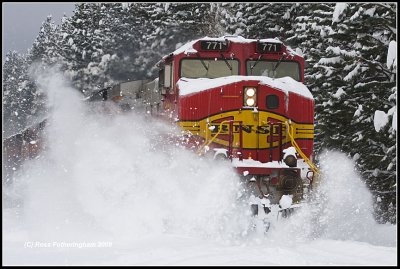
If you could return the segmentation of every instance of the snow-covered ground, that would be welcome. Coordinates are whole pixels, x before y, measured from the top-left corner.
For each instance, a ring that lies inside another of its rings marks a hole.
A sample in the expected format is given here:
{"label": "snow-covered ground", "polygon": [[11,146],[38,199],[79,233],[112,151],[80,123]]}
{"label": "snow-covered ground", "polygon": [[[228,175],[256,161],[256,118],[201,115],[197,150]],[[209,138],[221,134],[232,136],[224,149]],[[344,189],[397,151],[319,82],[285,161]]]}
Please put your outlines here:
{"label": "snow-covered ground", "polygon": [[5,265],[73,265],[229,265],[397,265],[397,226],[376,224],[372,217],[372,197],[354,168],[354,163],[340,152],[325,152],[320,166],[326,177],[319,181],[318,194],[313,203],[305,206],[289,219],[281,219],[272,225],[267,235],[257,230],[249,230],[251,219],[248,205],[243,199],[243,186],[226,161],[216,162],[201,157],[165,141],[179,131],[137,112],[111,116],[105,113],[111,109],[95,105],[89,109],[79,101],[80,97],[57,74],[40,79],[44,89],[48,91],[53,112],[48,127],[48,150],[37,159],[27,163],[13,184],[3,190],[3,256]]}
{"label": "snow-covered ground", "polygon": [[262,238],[258,241],[220,242],[213,239],[207,239],[191,236],[167,234],[157,236],[151,235],[140,238],[131,238],[131,242],[124,243],[120,241],[114,241],[112,247],[92,248],[59,248],[55,247],[43,248],[26,248],[22,246],[24,240],[5,241],[3,255],[5,265],[15,264],[42,265],[397,265],[396,247],[379,246],[363,242],[326,239],[318,239],[301,243],[285,242],[287,244],[271,242]]}

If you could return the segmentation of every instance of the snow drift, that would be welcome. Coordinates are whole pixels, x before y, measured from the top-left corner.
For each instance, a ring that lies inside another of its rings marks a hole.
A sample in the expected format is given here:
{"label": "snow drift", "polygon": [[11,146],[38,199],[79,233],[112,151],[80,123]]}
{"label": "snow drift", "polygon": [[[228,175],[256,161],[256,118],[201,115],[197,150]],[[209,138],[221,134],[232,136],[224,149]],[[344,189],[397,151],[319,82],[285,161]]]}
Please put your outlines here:
{"label": "snow drift", "polygon": [[367,242],[375,245],[392,246],[396,245],[396,237],[394,237],[396,226],[390,225],[381,225],[376,223],[373,217],[373,199],[371,194],[355,168],[354,162],[343,153],[336,151],[325,151],[319,156],[322,175],[319,180],[318,184],[314,187],[317,191],[310,197],[310,201],[306,204],[291,218],[287,219],[283,219],[274,227],[274,231],[267,235],[267,239],[273,242],[284,242],[283,244],[293,244],[297,242],[305,242],[317,239],[326,239]]}
{"label": "snow drift", "polygon": [[236,198],[240,195],[240,185],[237,176],[229,166],[203,159],[193,153],[166,142],[167,138],[178,134],[178,131],[146,115],[134,112],[118,115],[107,114],[113,104],[95,103],[89,107],[83,103],[76,90],[70,88],[59,74],[39,78],[40,85],[48,92],[52,111],[47,132],[47,151],[38,159],[27,164],[14,188],[24,189],[18,193],[23,199],[23,223],[28,224],[36,232],[38,238],[59,239],[58,237],[72,239],[83,239],[93,233],[96,237],[99,233],[120,240],[129,240],[146,235],[175,231],[188,234],[198,234],[215,237],[230,230],[233,232],[240,221],[237,217],[241,210]]}
{"label": "snow drift", "polygon": [[[14,204],[3,212],[3,228],[6,263],[29,264],[85,264],[89,263],[104,264],[149,264],[153,257],[153,250],[164,258],[164,264],[203,264],[207,261],[240,261],[252,264],[322,264],[326,261],[336,261],[336,257],[327,254],[316,260],[317,254],[311,249],[324,245],[327,252],[338,245],[334,240],[351,240],[351,246],[357,245],[354,241],[392,247],[396,246],[395,225],[377,225],[372,218],[372,197],[354,168],[354,163],[343,154],[336,152],[325,152],[321,159],[321,168],[325,176],[320,182],[316,198],[290,218],[274,223],[266,235],[247,231],[251,220],[248,204],[240,199],[244,187],[228,163],[202,158],[168,141],[179,133],[177,129],[135,111],[124,114],[108,113],[116,109],[106,103],[84,103],[76,90],[72,89],[60,74],[48,73],[37,78],[40,85],[48,94],[51,112],[47,132],[47,149],[38,159],[29,161],[11,186],[4,191],[14,199]],[[86,252],[42,248],[32,249],[26,248],[25,242],[79,242],[106,241],[113,242],[113,253],[103,248]],[[259,252],[265,253],[278,250],[278,256],[252,255],[255,249]],[[379,260],[388,263],[384,257],[391,250],[381,249]],[[337,263],[353,264],[349,257]],[[212,252],[224,253],[227,249],[232,255],[225,256]],[[194,251],[204,254],[200,257],[193,256]],[[359,258],[355,264],[364,263],[363,258]],[[195,248],[185,248],[194,244],[200,244]],[[178,254],[169,247],[180,249]],[[248,253],[240,259],[239,253]],[[362,249],[368,251],[369,247],[363,245]],[[188,257],[185,261],[181,255]]]}

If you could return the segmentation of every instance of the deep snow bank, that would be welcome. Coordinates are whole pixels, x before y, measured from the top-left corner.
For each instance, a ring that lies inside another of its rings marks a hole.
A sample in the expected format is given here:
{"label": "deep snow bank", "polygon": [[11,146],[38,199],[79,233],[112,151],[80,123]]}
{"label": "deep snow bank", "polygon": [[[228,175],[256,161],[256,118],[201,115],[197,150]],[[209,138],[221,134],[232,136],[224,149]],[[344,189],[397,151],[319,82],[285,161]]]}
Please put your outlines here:
{"label": "deep snow bank", "polygon": [[217,237],[226,233],[240,234],[241,226],[245,224],[238,215],[247,213],[235,199],[240,195],[241,189],[238,178],[230,167],[198,156],[167,141],[167,139],[179,134],[177,130],[148,116],[133,111],[126,114],[108,113],[117,110],[110,104],[94,103],[89,106],[83,102],[76,90],[70,88],[64,79],[58,73],[39,77],[40,86],[48,93],[52,112],[49,121],[47,132],[47,151],[37,160],[27,163],[23,172],[14,185],[14,193],[21,198],[21,223],[28,226],[32,236],[39,239],[80,239],[91,236],[109,237],[118,240],[132,240],[140,236],[170,232]]}
{"label": "deep snow bank", "polygon": [[[214,162],[206,158],[202,158],[169,142],[179,131],[148,116],[134,111],[124,114],[115,114],[111,104],[94,103],[89,106],[81,101],[81,96],[58,74],[39,77],[40,86],[48,93],[52,112],[47,131],[47,150],[37,159],[26,164],[21,174],[5,192],[16,200],[12,207],[3,211],[3,232],[6,263],[19,264],[238,264],[289,264],[367,264],[375,259],[378,264],[393,264],[393,250],[396,245],[396,226],[376,224],[372,217],[372,197],[360,177],[354,169],[354,163],[343,154],[336,152],[325,152],[322,158],[321,169],[326,176],[320,180],[317,197],[290,218],[274,223],[267,235],[247,231],[250,219],[248,205],[239,199],[243,191],[243,187],[228,163]],[[26,242],[100,242],[112,242],[112,248],[91,249],[42,247],[28,248]],[[358,246],[362,253],[350,252]],[[263,255],[277,251],[276,255]],[[326,246],[321,256],[321,246]],[[347,251],[337,251],[343,248]]]}

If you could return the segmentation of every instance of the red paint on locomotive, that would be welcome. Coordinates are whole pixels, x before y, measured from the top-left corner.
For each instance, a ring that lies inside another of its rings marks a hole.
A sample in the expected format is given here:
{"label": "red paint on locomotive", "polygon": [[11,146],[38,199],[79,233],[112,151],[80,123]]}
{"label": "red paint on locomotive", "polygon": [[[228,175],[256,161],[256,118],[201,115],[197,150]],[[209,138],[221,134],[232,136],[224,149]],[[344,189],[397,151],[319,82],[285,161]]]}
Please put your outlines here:
{"label": "red paint on locomotive", "polygon": [[[298,82],[304,82],[304,59],[282,44],[280,51],[260,54],[257,50],[257,40],[239,39],[226,37],[228,45],[225,50],[217,51],[208,51],[201,48],[202,39],[192,43],[186,50],[180,49],[164,58],[162,65],[172,65],[173,75],[171,86],[164,96],[164,109],[169,112],[169,116],[181,122],[198,122],[206,119],[213,115],[222,115],[228,112],[250,110],[243,105],[244,87],[257,87],[257,102],[255,106],[258,112],[268,112],[290,120],[295,123],[310,126],[305,132],[312,133],[313,127],[314,102],[312,98],[292,92],[285,92],[281,89],[277,89],[270,85],[262,85],[256,76],[248,75],[247,61],[256,61],[261,57],[260,61],[268,60],[276,63],[280,61],[298,64]],[[183,60],[200,59],[224,59],[238,61],[239,73],[235,75],[244,77],[231,83],[220,86],[211,86],[206,89],[181,96],[179,83],[191,80],[181,77]],[[271,150],[259,146],[252,149],[241,149],[244,158],[251,158],[262,162],[275,161],[280,161],[281,153],[278,152],[278,148],[272,150],[273,159],[267,158]],[[307,156],[311,157],[313,149],[312,134],[305,138],[298,137],[296,141]],[[279,107],[272,109],[268,108],[265,101],[268,95],[277,95]],[[265,118],[264,121],[273,122],[281,122],[274,118]],[[291,145],[289,141],[285,141],[281,147],[285,148]],[[253,126],[254,130],[262,125],[260,121],[257,126]],[[198,137],[198,141],[204,141],[204,137]],[[222,39],[203,39],[205,40],[216,41]],[[210,147],[219,147],[213,143]],[[229,114],[221,118],[228,118]],[[282,61],[282,55],[286,56]],[[299,132],[304,131],[301,127]]]}

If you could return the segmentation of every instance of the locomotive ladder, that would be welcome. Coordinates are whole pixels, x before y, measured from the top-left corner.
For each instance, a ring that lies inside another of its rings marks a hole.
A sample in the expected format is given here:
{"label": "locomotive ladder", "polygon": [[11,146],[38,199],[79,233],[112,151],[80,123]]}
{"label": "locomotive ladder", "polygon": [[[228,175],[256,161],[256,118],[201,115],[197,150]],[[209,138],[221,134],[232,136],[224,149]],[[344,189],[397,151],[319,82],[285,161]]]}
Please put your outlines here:
{"label": "locomotive ladder", "polygon": [[318,169],[312,162],[303,152],[298,145],[293,136],[294,130],[293,126],[291,125],[289,121],[286,121],[285,123],[287,130],[288,135],[291,141],[291,143],[296,150],[299,154],[306,162],[314,173],[316,177],[316,189],[318,185],[318,177],[320,176],[320,172]]}
{"label": "locomotive ladder", "polygon": [[[239,123],[239,149],[242,150],[243,146],[243,142],[242,121],[236,121],[230,120],[229,123],[230,126],[229,131],[228,157],[232,160],[233,154],[233,139],[234,141],[233,132],[233,123]],[[241,152],[240,151],[239,159],[242,160],[243,158],[243,156]]]}
{"label": "locomotive ladder", "polygon": [[[278,135],[278,142],[279,156],[278,160],[282,160],[283,156],[283,151],[282,153],[283,147],[282,141],[283,139],[283,128],[282,123],[278,122],[279,123],[275,123],[269,122],[269,128],[270,132],[269,139],[269,159],[272,163],[273,159],[273,142],[274,134],[276,134]],[[277,132],[275,133],[274,131],[276,125]],[[268,144],[268,139],[267,142]]]}
{"label": "locomotive ladder", "polygon": [[[226,123],[229,123],[229,129],[228,138],[229,136],[228,143],[228,158],[232,160],[233,150],[233,139],[234,141],[233,132],[233,124],[235,123],[239,123],[239,148],[242,149],[243,145],[243,134],[242,121],[227,120],[220,122],[220,126],[221,126]],[[204,144],[198,149],[197,154],[201,154],[203,149],[209,145],[216,139],[223,129],[222,126],[215,135],[211,137],[211,139],[207,141],[207,138]],[[240,159],[242,159],[242,154],[240,154]]]}
{"label": "locomotive ladder", "polygon": [[[320,172],[316,166],[312,162],[303,152],[295,140],[294,135],[293,137],[294,129],[292,125],[291,125],[289,121],[285,121],[284,123],[289,137],[292,145],[309,166],[313,172],[316,177],[316,188],[318,185],[318,179]],[[270,136],[269,143],[270,147],[269,158],[272,162],[273,156],[273,140],[274,134],[277,134],[279,143],[278,145],[279,151],[279,159],[281,160],[283,157],[282,153],[283,127],[283,123],[269,123]],[[233,123],[239,123],[239,149],[241,150],[243,146],[243,130],[242,121],[227,120],[221,122],[220,125],[221,126],[226,123],[229,123],[229,131],[228,138],[229,136],[228,147],[228,158],[231,159],[233,158],[233,139],[234,141],[233,132]],[[215,135],[209,140],[206,139],[205,143],[198,149],[197,153],[200,155],[205,147],[209,145],[216,139],[223,129],[222,126]],[[239,160],[243,160],[243,156],[241,153],[239,156]],[[277,132],[274,132],[275,126],[277,126]]]}
{"label": "locomotive ladder", "polygon": [[[271,123],[270,121],[269,126],[270,133],[269,140],[270,149],[269,156],[270,161],[273,161],[273,142],[274,135],[278,135],[279,160],[281,160],[283,156],[282,150],[283,146],[282,142],[283,138],[283,127],[282,123]],[[228,144],[228,158],[231,159],[233,158],[233,140],[234,142],[233,125],[235,123],[239,123],[239,149],[242,150],[243,146],[243,128],[242,121],[227,120],[221,122],[220,125],[221,126],[226,123],[229,123]],[[223,129],[224,128],[219,128],[219,131],[209,140],[206,139],[205,143],[198,149],[197,154],[201,154],[203,149],[212,143],[216,139]],[[239,156],[239,160],[243,160],[243,156],[241,153]],[[274,132],[276,128],[277,132]]]}

